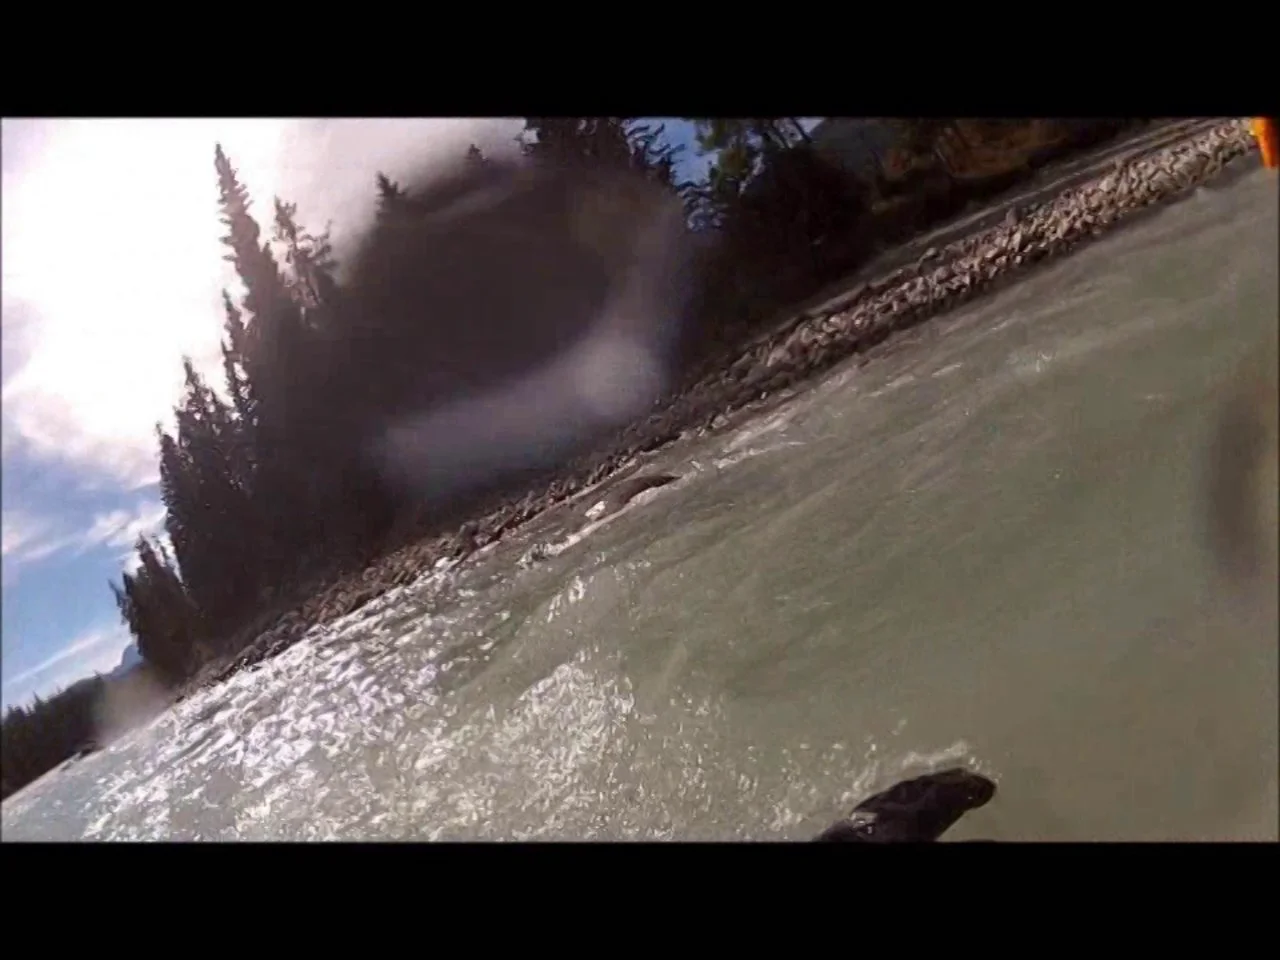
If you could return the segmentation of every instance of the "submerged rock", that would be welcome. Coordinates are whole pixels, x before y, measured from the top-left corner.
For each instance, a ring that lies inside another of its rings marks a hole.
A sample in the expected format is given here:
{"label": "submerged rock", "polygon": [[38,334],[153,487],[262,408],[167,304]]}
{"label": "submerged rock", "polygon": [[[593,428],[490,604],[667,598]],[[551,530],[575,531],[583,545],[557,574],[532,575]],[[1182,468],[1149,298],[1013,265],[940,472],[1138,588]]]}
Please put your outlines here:
{"label": "submerged rock", "polygon": [[888,842],[928,842],[936,840],[966,813],[987,803],[995,796],[996,784],[988,778],[967,769],[956,767],[903,781],[859,803],[848,817],[823,831],[814,841],[875,843]]}
{"label": "submerged rock", "polygon": [[666,485],[680,479],[674,474],[653,474],[629,477],[615,484],[605,492],[603,497],[595,501],[584,513],[588,520],[598,520],[618,512],[637,496],[646,490]]}

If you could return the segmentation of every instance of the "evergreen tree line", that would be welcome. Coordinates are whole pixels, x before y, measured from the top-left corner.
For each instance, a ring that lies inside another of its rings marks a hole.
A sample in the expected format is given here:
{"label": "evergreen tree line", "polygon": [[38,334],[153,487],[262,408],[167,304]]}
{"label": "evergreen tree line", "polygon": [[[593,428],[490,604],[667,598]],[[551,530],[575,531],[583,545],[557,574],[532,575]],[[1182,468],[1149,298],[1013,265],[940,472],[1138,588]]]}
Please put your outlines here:
{"label": "evergreen tree line", "polygon": [[95,710],[104,680],[96,676],[78,682],[45,700],[37,696],[29,706],[17,706],[6,709],[0,733],[0,799],[5,798],[84,748],[95,725]]}

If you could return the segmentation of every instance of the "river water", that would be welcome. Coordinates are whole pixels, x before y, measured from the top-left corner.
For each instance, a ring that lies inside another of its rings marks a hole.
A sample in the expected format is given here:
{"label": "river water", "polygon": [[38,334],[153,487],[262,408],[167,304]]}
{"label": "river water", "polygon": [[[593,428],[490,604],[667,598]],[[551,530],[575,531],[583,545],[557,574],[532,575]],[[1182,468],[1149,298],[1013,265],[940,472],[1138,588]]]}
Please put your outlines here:
{"label": "river water", "polygon": [[560,535],[544,523],[461,569],[434,574],[382,598],[253,671],[187,701],[99,753],[45,778],[4,803],[4,839],[807,839],[871,790],[938,765],[969,764],[999,781],[998,796],[947,835],[1012,840],[1276,839],[1277,833],[1277,612],[1273,548],[1262,586],[1226,582],[1206,545],[1203,482],[1214,423],[1243,362],[1276,364],[1278,222],[1275,178],[1259,169],[1198,193],[996,295],[899,338],[873,363],[842,368],[786,404],[729,431],[659,453],[654,466],[684,475],[537,563],[515,563],[540,536]]}

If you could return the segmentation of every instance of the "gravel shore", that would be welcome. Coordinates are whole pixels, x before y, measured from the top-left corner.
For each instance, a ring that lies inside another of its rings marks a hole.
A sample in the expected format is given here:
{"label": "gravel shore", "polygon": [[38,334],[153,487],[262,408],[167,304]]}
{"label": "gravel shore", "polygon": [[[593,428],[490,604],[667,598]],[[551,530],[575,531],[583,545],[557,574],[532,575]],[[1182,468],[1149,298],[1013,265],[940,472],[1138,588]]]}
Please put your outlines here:
{"label": "gravel shore", "polygon": [[406,584],[447,562],[458,562],[541,514],[598,486],[602,489],[643,455],[693,434],[720,429],[731,414],[753,408],[781,390],[800,383],[885,340],[888,336],[960,305],[1036,263],[1060,255],[1111,230],[1141,210],[1176,199],[1215,177],[1233,160],[1257,148],[1244,121],[1232,119],[1147,154],[1121,158],[1107,174],[1064,190],[1050,200],[1010,210],[1002,221],[940,247],[929,247],[915,261],[869,282],[832,312],[809,317],[748,348],[737,361],[677,396],[665,399],[649,416],[624,430],[609,450],[567,465],[559,480],[469,522],[451,534],[422,541],[385,556],[360,573],[333,584],[267,627],[247,649],[202,671],[194,685],[217,682],[292,645],[311,628],[342,617],[395,586]]}

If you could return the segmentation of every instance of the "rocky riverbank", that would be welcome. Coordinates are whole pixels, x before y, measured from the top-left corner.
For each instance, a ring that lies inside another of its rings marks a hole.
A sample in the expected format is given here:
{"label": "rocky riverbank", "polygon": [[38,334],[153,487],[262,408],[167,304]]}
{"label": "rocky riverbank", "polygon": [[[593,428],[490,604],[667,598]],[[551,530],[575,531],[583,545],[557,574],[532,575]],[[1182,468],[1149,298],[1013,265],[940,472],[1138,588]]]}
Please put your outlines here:
{"label": "rocky riverbank", "polygon": [[1062,254],[1109,231],[1142,209],[1176,199],[1215,176],[1230,162],[1256,148],[1243,121],[1231,120],[1151,153],[1119,161],[1107,175],[1063,191],[1051,200],[1010,212],[1002,222],[939,248],[928,248],[917,261],[870,282],[835,312],[809,318],[752,346],[734,363],[657,405],[653,413],[624,430],[609,450],[566,466],[559,480],[466,524],[452,534],[422,541],[385,556],[359,574],[340,580],[266,626],[254,642],[238,654],[204,670],[194,683],[215,682],[287,648],[313,627],[342,617],[393,587],[409,583],[427,571],[462,560],[540,514],[598,486],[601,492],[639,457],[688,435],[720,428],[730,414],[755,408],[782,390],[807,379],[909,327],[962,304],[1031,265]]}

